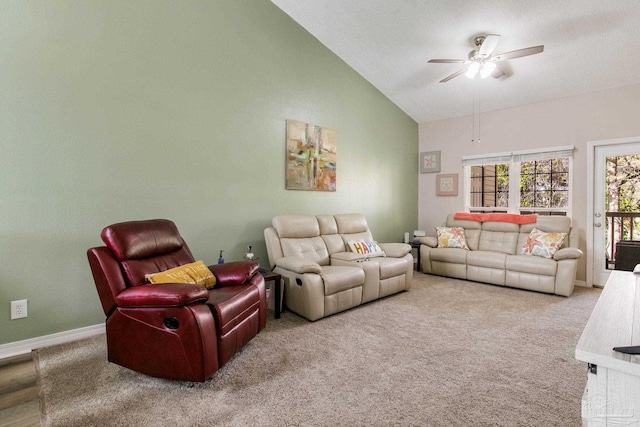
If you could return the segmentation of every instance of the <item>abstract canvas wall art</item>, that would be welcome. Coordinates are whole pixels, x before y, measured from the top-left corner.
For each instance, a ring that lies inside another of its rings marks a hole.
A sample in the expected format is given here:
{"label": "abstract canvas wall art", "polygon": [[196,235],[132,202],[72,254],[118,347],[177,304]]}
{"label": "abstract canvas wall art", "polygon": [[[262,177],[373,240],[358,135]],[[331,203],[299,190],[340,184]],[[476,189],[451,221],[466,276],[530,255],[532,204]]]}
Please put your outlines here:
{"label": "abstract canvas wall art", "polygon": [[286,190],[332,191],[336,191],[336,156],[337,134],[335,130],[294,120],[287,120],[286,153]]}

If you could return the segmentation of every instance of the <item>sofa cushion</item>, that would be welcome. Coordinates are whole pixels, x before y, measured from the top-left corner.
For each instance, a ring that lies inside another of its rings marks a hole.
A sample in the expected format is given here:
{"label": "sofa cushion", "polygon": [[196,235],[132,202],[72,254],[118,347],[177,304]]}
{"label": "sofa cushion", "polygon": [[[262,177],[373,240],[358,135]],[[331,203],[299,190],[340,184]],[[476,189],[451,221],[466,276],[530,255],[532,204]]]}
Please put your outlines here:
{"label": "sofa cushion", "polygon": [[504,269],[506,260],[507,254],[494,252],[484,251],[472,251],[467,254],[467,264],[469,265],[483,267],[500,269]]}
{"label": "sofa cushion", "polygon": [[323,266],[321,274],[325,289],[325,295],[330,295],[362,285],[365,279],[365,275],[364,270],[358,267],[344,266]]}
{"label": "sofa cushion", "polygon": [[479,242],[479,250],[486,251],[500,252],[507,254],[518,254],[517,248],[518,234],[520,227],[518,224],[499,222],[486,222],[482,224],[482,230]]}
{"label": "sofa cushion", "polygon": [[509,255],[506,259],[506,270],[541,275],[555,276],[557,269],[557,262],[551,259],[531,256],[517,255]]}
{"label": "sofa cushion", "polygon": [[282,216],[277,216],[272,219],[272,224],[281,239],[284,238],[307,238],[320,236],[320,229],[316,217],[305,215],[280,215]]}
{"label": "sofa cushion", "polygon": [[361,214],[338,214],[334,216],[338,229],[338,233],[343,234],[352,234],[365,232],[369,231],[365,216]]}
{"label": "sofa cushion", "polygon": [[322,237],[318,236],[317,237],[305,238],[282,238],[280,241],[284,257],[295,256],[302,257],[313,261],[321,265],[329,265],[329,253]]}
{"label": "sofa cushion", "polygon": [[455,248],[433,248],[430,252],[430,257],[432,261],[438,261],[442,262],[462,264],[466,264],[466,260],[467,254],[472,252],[463,249]]}
{"label": "sofa cushion", "polygon": [[338,229],[337,224],[333,215],[316,215],[320,230],[320,234],[326,245],[330,255],[337,253],[345,252],[347,249],[345,243],[342,238],[338,233]]}
{"label": "sofa cushion", "polygon": [[378,258],[374,261],[379,263],[380,269],[380,279],[387,279],[393,277],[397,277],[403,275],[407,270],[407,260],[403,258]]}
{"label": "sofa cushion", "polygon": [[478,245],[481,231],[481,222],[465,220],[458,220],[454,219],[454,214],[449,214],[446,221],[446,226],[451,227],[460,227],[464,228],[465,232],[465,239],[468,247],[471,251],[479,249]]}
{"label": "sofa cushion", "polygon": [[347,246],[349,241],[375,241],[369,229],[364,215],[358,214],[339,214],[334,216],[338,228],[338,232],[344,241],[345,248]]}
{"label": "sofa cushion", "polygon": [[459,248],[467,250],[470,249],[466,243],[465,234],[465,230],[461,227],[436,227],[436,231],[438,240],[438,248]]}
{"label": "sofa cushion", "polygon": [[571,231],[571,220],[569,217],[556,215],[550,216],[538,215],[537,223],[523,225],[521,226],[518,244],[518,248],[521,248],[526,242],[531,231],[536,228],[545,232],[554,232],[567,233],[568,235],[566,239],[562,242],[561,248],[569,247],[570,243],[569,234]]}
{"label": "sofa cushion", "polygon": [[566,216],[554,215],[547,216],[545,215],[538,215],[536,223],[528,224],[521,226],[520,232],[530,233],[534,227],[546,232],[560,232],[569,233],[571,228],[571,218]]}
{"label": "sofa cushion", "polygon": [[338,234],[338,227],[334,215],[317,215],[316,218],[318,222],[320,230],[320,235],[329,235]]}
{"label": "sofa cushion", "polygon": [[522,247],[520,253],[523,255],[533,255],[545,258],[553,258],[554,255],[560,248],[568,233],[561,233],[555,232],[547,233],[535,228],[530,233],[528,239]]}

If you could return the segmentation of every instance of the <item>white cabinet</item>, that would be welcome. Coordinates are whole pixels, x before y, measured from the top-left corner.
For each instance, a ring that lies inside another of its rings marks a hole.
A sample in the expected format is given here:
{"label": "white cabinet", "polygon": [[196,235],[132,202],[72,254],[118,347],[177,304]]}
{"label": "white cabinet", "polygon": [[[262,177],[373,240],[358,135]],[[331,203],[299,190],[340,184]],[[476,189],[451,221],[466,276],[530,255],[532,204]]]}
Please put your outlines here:
{"label": "white cabinet", "polygon": [[622,271],[613,271],[591,316],[582,334],[575,351],[575,359],[588,363],[587,383],[582,402],[582,418],[584,426],[640,426],[640,356],[624,354],[614,351],[612,347],[640,345],[640,275]]}

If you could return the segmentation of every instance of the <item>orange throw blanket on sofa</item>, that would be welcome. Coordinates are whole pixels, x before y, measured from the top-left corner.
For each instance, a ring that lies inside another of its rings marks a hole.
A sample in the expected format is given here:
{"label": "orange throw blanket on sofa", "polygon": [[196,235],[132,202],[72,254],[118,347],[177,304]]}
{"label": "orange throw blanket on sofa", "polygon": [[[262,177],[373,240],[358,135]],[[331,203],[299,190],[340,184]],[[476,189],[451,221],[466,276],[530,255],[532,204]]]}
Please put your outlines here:
{"label": "orange throw blanket on sofa", "polygon": [[482,222],[486,222],[490,221],[497,222],[506,222],[518,224],[529,224],[537,222],[537,214],[531,214],[525,215],[502,213],[476,213],[458,212],[454,214],[454,219],[466,220],[470,220]]}

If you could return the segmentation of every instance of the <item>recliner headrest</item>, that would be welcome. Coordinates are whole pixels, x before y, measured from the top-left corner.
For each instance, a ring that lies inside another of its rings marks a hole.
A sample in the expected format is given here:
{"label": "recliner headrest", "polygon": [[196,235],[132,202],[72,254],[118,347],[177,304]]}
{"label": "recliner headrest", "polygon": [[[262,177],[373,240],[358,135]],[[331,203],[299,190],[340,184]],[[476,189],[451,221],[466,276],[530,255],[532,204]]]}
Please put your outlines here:
{"label": "recliner headrest", "polygon": [[338,214],[334,215],[338,228],[338,232],[341,234],[351,234],[360,233],[368,231],[368,227],[366,219],[364,215],[360,214]]}
{"label": "recliner headrest", "polygon": [[132,221],[114,224],[104,228],[101,234],[102,239],[106,245],[114,254],[119,261],[144,258],[160,255],[180,250],[183,246],[184,242],[178,231],[177,227],[172,221],[164,219],[156,219],[152,220]]}
{"label": "recliner headrest", "polygon": [[272,219],[272,225],[276,230],[280,238],[303,238],[316,237],[320,235],[320,231],[318,222],[315,216],[303,215],[280,215],[282,216],[277,216]]}

